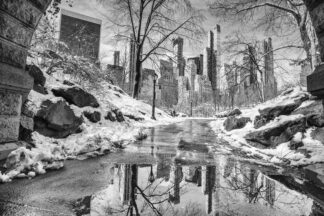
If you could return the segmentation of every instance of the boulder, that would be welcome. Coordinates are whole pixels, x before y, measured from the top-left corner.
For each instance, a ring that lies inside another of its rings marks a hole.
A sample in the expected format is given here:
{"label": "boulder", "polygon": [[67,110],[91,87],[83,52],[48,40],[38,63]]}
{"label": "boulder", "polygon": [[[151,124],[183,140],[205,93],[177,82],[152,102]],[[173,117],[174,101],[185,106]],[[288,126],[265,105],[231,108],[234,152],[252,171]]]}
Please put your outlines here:
{"label": "boulder", "polygon": [[306,100],[309,98],[308,94],[303,94],[299,96],[294,98],[288,98],[286,99],[290,101],[284,101],[281,103],[261,109],[259,110],[260,116],[255,117],[254,126],[255,128],[259,128],[263,126],[269,122],[270,121],[281,115],[289,115],[297,108]]}
{"label": "boulder", "polygon": [[116,116],[114,112],[110,111],[108,111],[106,117],[105,115],[105,119],[115,122],[113,121],[116,121]]}
{"label": "boulder", "polygon": [[46,79],[41,69],[40,69],[35,65],[26,65],[26,70],[34,79],[34,84],[39,84],[40,86],[44,86],[46,81]]}
{"label": "boulder", "polygon": [[276,119],[272,122],[267,125],[247,134],[244,138],[248,141],[253,145],[260,147],[275,147],[280,144],[291,140],[297,132],[304,132],[306,128],[306,118],[302,115],[296,115],[292,116],[282,116]]}
{"label": "boulder", "polygon": [[22,114],[20,119],[19,136],[19,140],[25,141],[29,143],[32,143],[32,135],[31,135],[34,130],[34,121],[32,117],[29,117],[23,114]]}
{"label": "boulder", "polygon": [[94,123],[96,123],[100,121],[101,119],[101,113],[98,111],[84,111],[83,114],[88,120]]}
{"label": "boulder", "polygon": [[311,114],[307,116],[307,125],[311,127],[313,126],[318,127],[324,127],[324,117],[322,115],[316,114]]}
{"label": "boulder", "polygon": [[251,119],[247,117],[236,118],[235,116],[231,116],[229,117],[225,120],[223,124],[225,128],[225,130],[230,131],[235,129],[239,129],[244,128],[247,123],[252,121],[251,120]]}
{"label": "boulder", "polygon": [[115,110],[111,110],[115,113],[116,117],[116,118],[118,122],[122,122],[125,121],[123,114],[119,109],[113,109]]}
{"label": "boulder", "polygon": [[259,115],[257,115],[254,120],[254,128],[256,128],[256,129],[261,127],[267,124],[267,122],[268,122],[266,118]]}
{"label": "boulder", "polygon": [[43,86],[42,86],[39,84],[34,84],[33,86],[33,90],[39,93],[44,95],[48,94],[48,93],[47,89]]}
{"label": "boulder", "polygon": [[62,138],[66,137],[71,134],[76,133],[80,131],[79,127],[83,122],[83,118],[75,115],[73,111],[64,99],[60,99],[54,98],[56,99],[49,99],[42,102],[37,112],[34,117],[34,126],[35,130],[42,134],[46,136],[57,138]]}
{"label": "boulder", "polygon": [[228,116],[231,116],[243,114],[242,113],[238,108],[236,108],[232,110],[228,113]]}
{"label": "boulder", "polygon": [[129,114],[127,115],[123,115],[126,117],[133,120],[138,121],[142,121],[145,119],[141,117],[137,117],[133,115]]}
{"label": "boulder", "polygon": [[96,98],[91,94],[87,92],[81,88],[76,86],[71,86],[64,88],[60,88],[52,89],[53,94],[58,97],[63,97],[66,101],[79,107],[84,107],[88,106],[95,107],[95,108],[99,107],[99,104]]}
{"label": "boulder", "polygon": [[240,115],[243,113],[239,110],[241,109],[236,108],[235,109],[228,111],[222,112],[215,115],[216,117],[221,118],[232,116]]}

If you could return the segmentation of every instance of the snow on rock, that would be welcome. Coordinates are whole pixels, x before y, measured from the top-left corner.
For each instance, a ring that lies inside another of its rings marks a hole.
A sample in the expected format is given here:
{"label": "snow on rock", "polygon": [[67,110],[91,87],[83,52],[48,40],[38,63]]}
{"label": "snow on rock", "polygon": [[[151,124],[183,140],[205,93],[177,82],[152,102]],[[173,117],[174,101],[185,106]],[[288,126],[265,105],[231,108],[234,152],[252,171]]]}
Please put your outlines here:
{"label": "snow on rock", "polygon": [[[7,168],[6,173],[0,173],[0,183],[10,181],[14,178],[26,177],[30,178],[40,174],[45,173],[47,169],[54,169],[62,167],[65,159],[83,159],[104,154],[115,150],[121,148],[129,143],[146,137],[145,128],[163,124],[168,124],[184,120],[179,118],[172,118],[165,112],[157,108],[155,111],[155,116],[158,121],[151,119],[151,105],[145,103],[134,99],[128,95],[118,87],[103,81],[94,85],[90,83],[86,83],[82,86],[75,84],[71,79],[64,77],[56,77],[50,76],[44,73],[46,80],[45,87],[49,93],[44,95],[32,90],[28,96],[27,102],[23,105],[22,114],[35,120],[35,131],[30,134],[33,143],[36,148],[29,149],[22,147],[13,152],[8,156],[6,164]],[[64,98],[55,96],[52,89],[68,89],[72,86],[82,89],[95,97],[99,106],[95,108],[90,106],[83,107],[79,107],[73,104],[69,104]],[[78,130],[64,130],[71,131],[58,139],[55,133],[51,134],[43,133],[45,128],[55,132],[65,132],[61,128],[67,127],[71,115],[75,119],[83,119],[78,124],[74,124]],[[105,118],[110,111],[110,118]],[[112,121],[111,116],[115,117],[116,121]]]}
{"label": "snow on rock", "polygon": [[[210,125],[219,137],[229,142],[233,148],[241,150],[249,155],[253,155],[271,163],[278,164],[288,164],[295,166],[305,165],[315,163],[324,162],[324,146],[322,137],[315,133],[321,129],[304,123],[308,118],[310,113],[314,112],[314,108],[316,108],[316,113],[320,113],[323,109],[319,101],[313,99],[309,99],[309,94],[304,90],[300,88],[293,88],[284,92],[277,97],[264,103],[249,109],[242,109],[242,114],[238,117],[249,117],[253,122],[260,114],[259,110],[265,110],[269,108],[273,109],[274,107],[295,104],[295,109],[289,111],[291,115],[284,115],[280,114],[271,120],[267,120],[264,125],[256,128],[251,122],[248,122],[245,127],[228,131],[226,131],[223,125],[224,119],[218,119],[210,123]],[[258,135],[254,137],[254,143],[251,143],[251,134]],[[296,126],[290,127],[293,122]],[[296,100],[299,104],[296,108]],[[262,145],[254,145],[258,143]],[[271,133],[273,136],[271,139]]]}

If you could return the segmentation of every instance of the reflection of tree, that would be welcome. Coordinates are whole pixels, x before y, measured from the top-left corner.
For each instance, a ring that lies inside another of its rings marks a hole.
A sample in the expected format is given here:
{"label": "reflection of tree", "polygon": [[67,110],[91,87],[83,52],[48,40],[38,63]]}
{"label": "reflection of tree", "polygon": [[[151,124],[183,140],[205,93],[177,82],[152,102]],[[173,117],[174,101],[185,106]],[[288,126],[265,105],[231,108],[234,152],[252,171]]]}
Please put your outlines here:
{"label": "reflection of tree", "polygon": [[[165,182],[165,179],[161,179],[150,181],[148,179],[148,185],[143,188],[138,185],[138,165],[133,164],[133,165],[122,164],[116,166],[118,174],[117,175],[119,179],[113,183],[119,182],[119,191],[121,200],[124,205],[121,206],[117,209],[110,209],[109,214],[118,214],[135,215],[137,216],[152,211],[152,215],[163,215],[165,212],[174,211],[173,204],[180,203],[180,191],[181,187],[180,184],[183,175],[182,170],[180,166],[174,166],[173,170],[174,174],[171,181],[169,181],[173,184],[162,191],[158,190],[162,183]],[[143,203],[139,202],[140,197],[143,199]],[[143,204],[140,206],[138,205]]]}

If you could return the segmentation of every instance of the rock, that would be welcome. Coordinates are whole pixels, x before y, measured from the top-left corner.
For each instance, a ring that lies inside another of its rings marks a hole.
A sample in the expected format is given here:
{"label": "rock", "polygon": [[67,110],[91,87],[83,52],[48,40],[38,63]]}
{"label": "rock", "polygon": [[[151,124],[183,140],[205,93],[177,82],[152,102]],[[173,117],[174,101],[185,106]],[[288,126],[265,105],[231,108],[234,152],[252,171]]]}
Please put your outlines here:
{"label": "rock", "polygon": [[142,121],[145,119],[141,117],[137,117],[133,115],[128,114],[130,115],[123,115],[126,117],[133,120],[138,121]]}
{"label": "rock", "polygon": [[316,114],[312,115],[312,114],[308,116],[307,117],[307,125],[311,127],[311,126],[320,127],[324,127],[324,117],[321,115]]}
{"label": "rock", "polygon": [[76,86],[70,86],[72,87],[62,88],[52,89],[53,94],[58,97],[63,97],[66,101],[79,107],[83,107],[88,106],[95,107],[95,108],[99,107],[99,104],[96,98],[91,94],[80,88]]}
{"label": "rock", "polygon": [[300,133],[297,133],[290,142],[289,145],[288,145],[291,150],[296,150],[301,147],[305,145],[303,144],[302,139],[305,138],[304,134]]}
{"label": "rock", "polygon": [[[290,115],[297,108],[306,100],[309,98],[308,94],[303,94],[291,99],[287,98],[287,100],[292,100],[288,103],[287,104],[285,100],[283,103],[268,107],[259,110],[260,116],[255,119],[254,124],[255,128],[258,128],[263,126],[269,122],[270,121],[281,115]],[[281,95],[285,95],[283,92]]]}
{"label": "rock", "polygon": [[116,116],[114,112],[110,111],[108,111],[106,117],[105,115],[105,119],[115,122],[113,121],[116,121]]}
{"label": "rock", "polygon": [[256,128],[256,129],[261,127],[267,124],[267,122],[268,122],[266,118],[262,117],[259,115],[258,114],[255,118],[254,123],[254,128]]}
{"label": "rock", "polygon": [[19,140],[29,142],[27,143],[32,143],[32,135],[31,135],[34,130],[34,122],[33,118],[26,116],[22,114],[20,119],[19,136]]}
{"label": "rock", "polygon": [[40,85],[41,84],[34,84],[33,86],[33,90],[39,93],[44,95],[48,94],[48,92],[45,87]]}
{"label": "rock", "polygon": [[282,116],[277,119],[273,122],[269,123],[269,125],[252,132],[251,132],[245,136],[245,139],[253,145],[254,144],[259,147],[275,147],[280,144],[291,140],[297,132],[304,132],[306,128],[306,118],[302,115],[296,115],[295,118],[291,118],[291,116]]}
{"label": "rock", "polygon": [[320,128],[314,128],[316,129],[312,131],[311,134],[312,139],[320,141],[324,146],[324,127]]}
{"label": "rock", "polygon": [[125,121],[124,117],[122,113],[119,109],[113,109],[115,110],[111,110],[115,113],[116,117],[116,118],[118,122],[122,122]]}
{"label": "rock", "polygon": [[75,84],[67,80],[64,80],[63,83],[65,85],[72,86],[76,85]]}
{"label": "rock", "polygon": [[229,116],[239,115],[243,113],[237,108],[235,108],[235,109],[229,112],[228,115]]}
{"label": "rock", "polygon": [[83,114],[88,120],[94,123],[95,123],[99,122],[101,119],[101,113],[98,111],[84,111]]}
{"label": "rock", "polygon": [[229,111],[222,112],[218,114],[215,115],[216,117],[221,118],[232,116],[239,115],[243,113],[237,108],[234,109]]}
{"label": "rock", "polygon": [[299,107],[290,114],[302,114],[306,116],[315,114],[322,115],[320,114],[324,113],[323,109],[322,100],[307,100],[302,103],[300,107]]}
{"label": "rock", "polygon": [[71,134],[76,133],[80,131],[79,127],[83,122],[83,118],[76,116],[73,111],[64,99],[60,99],[54,98],[56,99],[49,99],[42,102],[40,107],[34,117],[34,126],[35,130],[42,134],[46,136],[57,138],[62,138],[66,137]]}
{"label": "rock", "polygon": [[244,128],[247,123],[252,121],[251,120],[251,119],[247,117],[236,118],[235,116],[231,116],[229,117],[225,120],[223,124],[225,128],[225,130],[230,131],[235,129],[239,129]]}
{"label": "rock", "polygon": [[34,79],[34,84],[39,84],[40,86],[44,86],[46,81],[46,79],[41,69],[40,69],[35,65],[26,65],[26,70]]}

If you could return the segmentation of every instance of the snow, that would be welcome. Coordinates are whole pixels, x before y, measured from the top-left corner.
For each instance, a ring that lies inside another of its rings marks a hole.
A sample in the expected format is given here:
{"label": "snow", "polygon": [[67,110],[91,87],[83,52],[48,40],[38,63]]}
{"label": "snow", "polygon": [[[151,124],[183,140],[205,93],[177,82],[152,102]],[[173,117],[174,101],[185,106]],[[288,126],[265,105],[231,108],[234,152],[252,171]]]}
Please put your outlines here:
{"label": "snow", "polygon": [[[297,150],[298,151],[289,149],[289,142],[282,143],[273,149],[260,149],[250,145],[244,137],[250,132],[264,130],[275,127],[286,122],[300,119],[305,117],[301,114],[291,115],[283,115],[279,116],[265,125],[257,129],[254,128],[253,123],[255,116],[259,115],[258,110],[270,107],[274,107],[279,105],[290,104],[295,100],[307,94],[302,88],[294,88],[287,91],[291,91],[290,93],[284,92],[276,98],[273,99],[250,109],[242,109],[241,117],[248,117],[252,119],[244,128],[230,131],[225,131],[223,124],[225,118],[218,119],[210,123],[211,128],[214,130],[219,137],[229,142],[232,147],[240,150],[248,154],[260,157],[264,160],[273,164],[280,164],[289,162],[290,165],[295,166],[307,165],[310,164],[324,162],[324,144],[319,141],[312,138],[311,134],[314,128],[310,128],[304,133],[299,132],[293,136],[293,141],[297,142],[301,142],[305,145]],[[311,100],[307,100],[300,105],[297,109],[308,106],[315,102]]]}
{"label": "snow", "polygon": [[[86,110],[98,110],[101,114],[101,121],[97,123],[92,123],[84,117],[84,122],[81,126],[82,132],[77,134],[73,134],[63,139],[56,139],[44,136],[36,132],[31,133],[36,147],[29,150],[24,147],[19,148],[11,153],[8,157],[6,165],[8,169],[6,173],[0,173],[0,182],[8,182],[15,178],[21,178],[26,177],[31,178],[37,175],[46,173],[46,169],[57,169],[64,166],[64,160],[69,159],[84,159],[104,154],[108,152],[112,152],[136,140],[141,139],[146,137],[145,128],[152,127],[157,125],[168,124],[185,120],[182,118],[173,118],[165,112],[157,108],[155,110],[155,115],[157,120],[152,120],[151,117],[152,106],[138,100],[133,99],[118,87],[103,81],[95,85],[85,82],[83,86],[79,86],[95,96],[100,104],[99,108],[86,107],[82,108],[72,105],[70,105],[76,116],[80,116]],[[29,101],[28,104],[29,109],[36,113],[44,100],[50,100],[54,102],[63,98],[54,96],[51,89],[59,87],[64,88],[70,87],[63,84],[63,80],[73,81],[72,77],[62,77],[62,74],[55,77],[44,74],[46,78],[46,87],[48,94],[44,95],[32,90],[28,96]],[[104,119],[108,111],[113,109],[118,109],[125,115],[125,122],[114,122]],[[127,117],[127,115],[142,119],[142,121],[136,121]]]}

